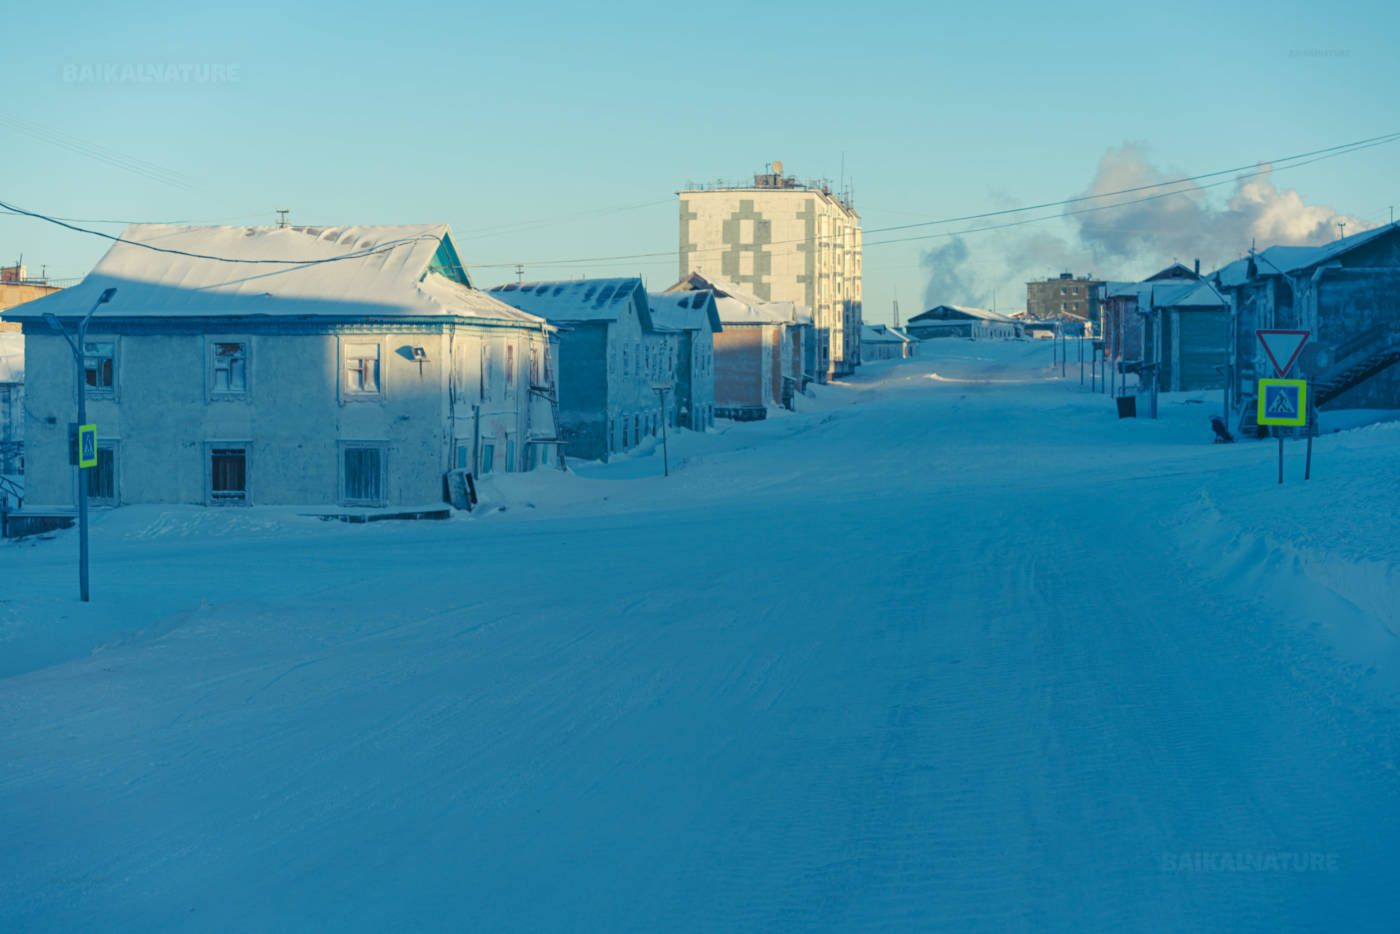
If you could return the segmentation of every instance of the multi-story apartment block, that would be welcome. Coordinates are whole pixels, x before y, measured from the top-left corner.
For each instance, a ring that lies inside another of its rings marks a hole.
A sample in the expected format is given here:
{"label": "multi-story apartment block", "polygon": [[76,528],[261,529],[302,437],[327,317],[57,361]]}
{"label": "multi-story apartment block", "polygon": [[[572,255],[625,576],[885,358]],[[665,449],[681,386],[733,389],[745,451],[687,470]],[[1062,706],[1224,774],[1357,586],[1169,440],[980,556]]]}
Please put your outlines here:
{"label": "multi-story apartment block", "polygon": [[809,308],[812,314],[817,336],[817,370],[820,378],[850,374],[860,362],[862,238],[859,215],[845,197],[831,191],[827,183],[802,183],[782,174],[782,163],[774,162],[770,172],[755,175],[753,184],[692,188],[679,192],[679,274],[682,279],[694,272],[735,282],[766,302],[789,302]]}
{"label": "multi-story apartment block", "polygon": [[1077,277],[1067,271],[1056,278],[1027,283],[1027,298],[1026,317],[1032,320],[1061,320],[1087,322],[1093,325],[1097,332],[1100,323],[1099,288],[1104,282],[1089,276]]}

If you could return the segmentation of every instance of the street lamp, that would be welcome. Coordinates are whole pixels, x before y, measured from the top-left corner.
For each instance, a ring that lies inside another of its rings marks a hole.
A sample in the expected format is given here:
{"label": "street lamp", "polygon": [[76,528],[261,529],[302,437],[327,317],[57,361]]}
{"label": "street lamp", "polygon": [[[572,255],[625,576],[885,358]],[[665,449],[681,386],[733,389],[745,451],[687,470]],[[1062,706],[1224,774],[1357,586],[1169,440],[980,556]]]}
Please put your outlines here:
{"label": "street lamp", "polygon": [[[90,320],[101,305],[109,302],[116,292],[116,288],[107,288],[99,295],[92,308],[78,325],[76,342],[54,313],[47,313],[43,316],[51,328],[64,336],[71,348],[75,362],[77,393],[77,423],[80,427],[86,423],[85,337]],[[88,547],[88,489],[82,466],[74,466],[78,473],[79,565],[80,595],[83,602],[89,602]]]}

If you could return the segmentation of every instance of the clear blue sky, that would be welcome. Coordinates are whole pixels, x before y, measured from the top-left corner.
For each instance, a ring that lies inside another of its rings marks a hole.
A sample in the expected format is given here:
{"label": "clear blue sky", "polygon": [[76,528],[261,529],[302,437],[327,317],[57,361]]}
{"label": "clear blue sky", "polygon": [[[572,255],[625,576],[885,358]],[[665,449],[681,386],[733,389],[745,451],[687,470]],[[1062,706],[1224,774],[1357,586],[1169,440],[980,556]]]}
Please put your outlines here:
{"label": "clear blue sky", "polygon": [[[743,178],[777,158],[797,176],[839,177],[843,157],[866,229],[1071,196],[1086,190],[1105,151],[1129,141],[1144,142],[1163,171],[1206,172],[1400,129],[1397,4],[1364,0],[1341,13],[1322,3],[1275,2],[1250,13],[1195,1],[1139,8],[1119,3],[895,4],[555,4],[427,5],[412,3],[34,5],[9,34],[0,79],[8,92],[0,106],[1,199],[64,217],[163,220],[238,218],[271,223],[273,206],[291,207],[294,224],[449,222],[479,285],[514,278],[501,264],[526,262],[528,278],[641,273],[657,289],[677,278],[673,258],[560,268],[541,261],[675,250],[676,191],[692,179]],[[1343,212],[1381,221],[1400,198],[1399,144],[1278,174],[1277,183]],[[106,249],[100,240],[0,215],[0,260],[47,266],[50,276],[82,276]],[[866,318],[886,321],[895,294],[906,317],[920,309],[930,274],[920,262],[931,241],[868,247],[865,258]],[[194,188],[174,187],[17,131],[16,118],[188,176]],[[236,81],[105,81],[82,66],[234,65]],[[970,267],[1003,268],[1010,240],[976,233],[966,239]],[[1023,306],[1014,283],[1019,267],[1002,286],[1002,309]],[[1150,269],[1099,268],[1108,278],[1134,278]]]}

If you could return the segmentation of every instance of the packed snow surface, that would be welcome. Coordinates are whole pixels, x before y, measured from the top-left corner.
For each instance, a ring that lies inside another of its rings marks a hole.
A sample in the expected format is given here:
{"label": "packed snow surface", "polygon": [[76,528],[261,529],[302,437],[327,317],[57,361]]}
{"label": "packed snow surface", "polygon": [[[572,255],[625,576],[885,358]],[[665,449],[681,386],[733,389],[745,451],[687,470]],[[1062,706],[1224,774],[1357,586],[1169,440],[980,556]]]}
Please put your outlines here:
{"label": "packed snow surface", "polygon": [[1111,401],[1049,371],[1049,345],[945,340],[800,399],[798,413],[671,439],[669,478],[654,445],[610,463],[489,479],[481,511],[442,522],[340,525],[281,510],[130,507],[94,513],[92,604],[77,604],[72,532],[0,546],[0,928],[17,931],[510,930],[1393,931],[1400,912],[1396,499],[1400,428],[1393,421],[1321,436],[1306,485],[1301,442],[1288,444],[1285,485],[1278,486],[1273,443],[1208,444],[1218,394],[1163,397],[1161,420],[1116,420]]}

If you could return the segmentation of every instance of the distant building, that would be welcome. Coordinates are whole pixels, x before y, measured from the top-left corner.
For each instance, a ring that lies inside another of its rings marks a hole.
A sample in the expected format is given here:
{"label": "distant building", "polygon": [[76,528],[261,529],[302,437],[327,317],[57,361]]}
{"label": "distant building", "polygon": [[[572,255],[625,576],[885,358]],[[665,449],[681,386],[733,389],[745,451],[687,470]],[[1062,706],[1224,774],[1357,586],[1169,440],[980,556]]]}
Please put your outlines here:
{"label": "distant building", "polygon": [[939,305],[909,319],[904,329],[910,336],[922,340],[950,337],[989,339],[1010,339],[1023,336],[1023,324],[1016,319],[986,309],[953,305]]}
{"label": "distant building", "polygon": [[43,277],[31,279],[26,266],[16,264],[12,266],[0,267],[0,331],[20,331],[20,323],[3,320],[3,315],[6,309],[44,296],[60,290],[60,286]]}
{"label": "distant building", "polygon": [[1075,320],[1087,322],[1098,330],[1100,318],[1097,294],[1102,281],[1091,277],[1077,277],[1067,271],[1056,278],[1027,283],[1027,298],[1026,317],[1035,320]]}
{"label": "distant building", "polygon": [[628,450],[659,431],[662,419],[669,416],[661,407],[660,387],[667,388],[668,410],[673,404],[677,335],[658,329],[652,317],[648,297],[640,278],[606,278],[503,285],[493,288],[489,293],[516,308],[545,319],[558,327],[561,350],[559,401],[563,435],[568,455],[589,460],[605,459],[612,453]]}
{"label": "distant building", "polygon": [[[552,327],[471,287],[445,224],[322,228],[130,226],[81,284],[11,309],[7,315],[23,323],[26,348],[26,513],[56,515],[72,509],[77,494],[68,457],[67,425],[74,419],[75,369],[68,342],[44,321],[52,313],[72,329],[107,287],[117,294],[93,316],[85,344],[88,417],[98,428],[98,464],[85,472],[89,494],[99,504],[162,503],[371,507],[415,507],[443,502],[453,471],[521,470],[552,460],[558,435],[548,406],[535,405],[527,381],[548,380],[547,374],[532,376],[526,362],[543,360]],[[214,261],[189,253],[244,261]]]}
{"label": "distant building", "polygon": [[678,335],[677,365],[673,397],[679,414],[678,425],[694,430],[704,430],[714,423],[714,336],[722,330],[713,291],[684,292],[654,293],[648,296],[653,322],[658,326]]}
{"label": "distant building", "polygon": [[1240,417],[1241,430],[1253,430],[1257,379],[1274,376],[1273,368],[1254,334],[1256,329],[1310,329],[1316,357],[1294,369],[1311,380],[1313,399],[1319,407],[1400,409],[1400,328],[1400,224],[1388,224],[1317,247],[1273,246],[1224,266],[1208,277],[1230,301],[1226,356],[1228,369],[1227,400]]}
{"label": "distant building", "polygon": [[810,309],[814,324],[816,376],[822,380],[851,373],[860,362],[860,330],[862,323],[862,238],[859,216],[847,198],[819,182],[800,183],[782,173],[782,163],[774,163],[770,172],[755,175],[753,184],[689,189],[679,192],[679,276],[683,279],[692,272],[733,282],[764,302],[787,302]]}
{"label": "distant building", "polygon": [[1224,377],[1229,312],[1224,295],[1210,283],[1197,278],[1180,265],[1187,275],[1159,274],[1138,283],[1105,282],[1101,289],[1103,305],[1102,328],[1105,358],[1117,374],[1138,373],[1138,385],[1155,384],[1160,391],[1191,391],[1222,388]]}
{"label": "distant building", "polygon": [[909,339],[896,329],[886,325],[864,325],[862,336],[863,360],[867,363],[879,361],[900,360],[907,358],[906,346]]}
{"label": "distant building", "polygon": [[740,421],[766,418],[768,405],[794,408],[796,396],[811,377],[804,367],[816,357],[804,350],[813,330],[805,309],[790,302],[766,302],[724,278],[691,273],[665,291],[670,294],[704,291],[713,293],[722,330],[714,336],[715,368],[715,415]]}

